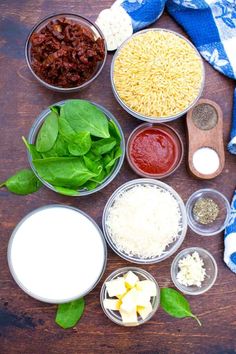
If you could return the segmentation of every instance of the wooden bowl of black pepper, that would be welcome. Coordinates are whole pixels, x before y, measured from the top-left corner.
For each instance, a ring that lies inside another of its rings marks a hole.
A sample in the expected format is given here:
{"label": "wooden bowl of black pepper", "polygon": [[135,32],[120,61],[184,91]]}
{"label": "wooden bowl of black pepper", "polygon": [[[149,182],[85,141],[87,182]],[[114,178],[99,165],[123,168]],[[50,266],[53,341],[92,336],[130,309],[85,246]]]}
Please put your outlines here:
{"label": "wooden bowl of black pepper", "polygon": [[44,86],[49,89],[60,92],[67,93],[78,91],[92,83],[100,73],[106,61],[107,51],[105,39],[101,31],[95,24],[85,17],[75,14],[64,13],[62,14],[51,15],[39,21],[33,28],[29,34],[25,46],[25,56],[28,67],[36,79]]}

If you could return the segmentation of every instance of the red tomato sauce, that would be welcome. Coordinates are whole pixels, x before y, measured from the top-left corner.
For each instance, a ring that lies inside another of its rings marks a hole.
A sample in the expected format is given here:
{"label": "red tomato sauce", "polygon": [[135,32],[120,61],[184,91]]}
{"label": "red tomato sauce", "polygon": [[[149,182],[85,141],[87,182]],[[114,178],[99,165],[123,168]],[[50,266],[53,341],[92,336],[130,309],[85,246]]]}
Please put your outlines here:
{"label": "red tomato sauce", "polygon": [[130,158],[136,168],[144,172],[144,173],[156,175],[160,174],[164,174],[171,170],[176,163],[178,154],[176,141],[168,132],[157,127],[151,127],[145,129],[141,131],[135,135],[130,144]]}

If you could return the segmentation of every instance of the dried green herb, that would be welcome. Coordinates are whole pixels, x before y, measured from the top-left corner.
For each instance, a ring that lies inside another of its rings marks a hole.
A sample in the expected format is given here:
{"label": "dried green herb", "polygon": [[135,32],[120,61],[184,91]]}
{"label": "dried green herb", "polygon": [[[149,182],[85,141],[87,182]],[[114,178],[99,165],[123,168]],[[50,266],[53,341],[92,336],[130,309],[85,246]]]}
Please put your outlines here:
{"label": "dried green herb", "polygon": [[215,221],[217,218],[219,214],[219,207],[215,201],[213,199],[209,198],[199,198],[194,205],[193,209],[193,213],[195,220],[201,224],[206,225],[211,223]]}

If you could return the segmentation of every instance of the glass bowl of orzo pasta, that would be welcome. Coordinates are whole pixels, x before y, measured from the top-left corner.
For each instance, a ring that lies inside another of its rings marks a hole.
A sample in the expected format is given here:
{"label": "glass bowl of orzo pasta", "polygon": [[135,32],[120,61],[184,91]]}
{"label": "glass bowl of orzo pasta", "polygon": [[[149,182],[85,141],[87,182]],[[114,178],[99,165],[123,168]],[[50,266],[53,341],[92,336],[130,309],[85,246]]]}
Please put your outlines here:
{"label": "glass bowl of orzo pasta", "polygon": [[204,66],[200,55],[191,42],[181,35],[173,31],[158,28],[156,29],[149,29],[138,32],[125,41],[117,51],[113,58],[111,66],[111,80],[113,92],[117,100],[126,111],[135,117],[141,120],[153,123],[172,121],[182,116],[197,102],[201,95],[203,89],[205,78]]}

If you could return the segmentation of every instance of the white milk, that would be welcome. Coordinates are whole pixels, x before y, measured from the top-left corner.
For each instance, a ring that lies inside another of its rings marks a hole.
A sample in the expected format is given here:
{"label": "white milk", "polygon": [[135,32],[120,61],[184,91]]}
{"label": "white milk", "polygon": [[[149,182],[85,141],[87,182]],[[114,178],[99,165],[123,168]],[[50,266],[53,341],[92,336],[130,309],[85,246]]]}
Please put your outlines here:
{"label": "white milk", "polygon": [[50,206],[45,208],[37,210],[18,225],[14,232],[9,244],[8,255],[8,260],[11,272],[18,285],[30,295],[40,300],[48,302],[65,302],[75,298],[78,298],[89,292],[96,283],[101,275],[106,261],[106,247],[99,231],[93,222],[84,215],[73,209],[63,206]]}

